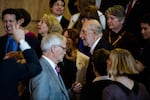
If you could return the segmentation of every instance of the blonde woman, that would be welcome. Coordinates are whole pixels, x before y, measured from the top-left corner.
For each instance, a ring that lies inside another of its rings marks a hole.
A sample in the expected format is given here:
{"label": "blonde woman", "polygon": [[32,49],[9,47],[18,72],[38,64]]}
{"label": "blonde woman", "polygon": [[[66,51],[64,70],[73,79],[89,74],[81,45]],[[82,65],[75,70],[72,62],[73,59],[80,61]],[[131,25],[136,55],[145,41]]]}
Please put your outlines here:
{"label": "blonde woman", "polygon": [[38,23],[38,34],[39,32],[38,37],[41,41],[42,37],[43,37],[52,32],[57,32],[62,33],[63,30],[60,24],[54,15],[50,14],[44,14],[40,21]]}
{"label": "blonde woman", "polygon": [[123,49],[119,48],[113,49],[110,53],[109,59],[107,61],[107,70],[108,72],[111,76],[112,80],[116,81],[115,82],[107,87],[103,90],[103,100],[150,100],[150,96],[143,84],[137,82],[129,78],[128,76],[134,74],[138,74],[138,72],[136,68],[137,64],[136,61],[128,50]]}

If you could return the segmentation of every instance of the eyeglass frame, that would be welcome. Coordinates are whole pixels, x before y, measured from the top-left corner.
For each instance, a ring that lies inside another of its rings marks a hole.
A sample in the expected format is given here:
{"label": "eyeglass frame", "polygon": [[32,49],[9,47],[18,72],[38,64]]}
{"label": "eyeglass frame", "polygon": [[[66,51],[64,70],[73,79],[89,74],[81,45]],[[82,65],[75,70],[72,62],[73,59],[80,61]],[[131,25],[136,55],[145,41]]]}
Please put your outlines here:
{"label": "eyeglass frame", "polygon": [[60,45],[53,45],[59,47],[63,49],[65,52],[67,49],[67,48]]}

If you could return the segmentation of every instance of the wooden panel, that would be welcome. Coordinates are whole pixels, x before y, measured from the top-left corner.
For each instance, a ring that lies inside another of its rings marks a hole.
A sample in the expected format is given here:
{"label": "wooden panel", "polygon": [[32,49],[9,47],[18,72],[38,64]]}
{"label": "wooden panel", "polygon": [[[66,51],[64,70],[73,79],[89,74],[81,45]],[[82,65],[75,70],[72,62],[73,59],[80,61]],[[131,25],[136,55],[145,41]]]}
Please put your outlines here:
{"label": "wooden panel", "polygon": [[[27,10],[31,14],[32,18],[32,20],[38,20],[41,18],[44,13],[49,13],[49,4],[48,6],[49,0],[0,0],[0,18],[1,16],[1,12],[6,8],[23,8]],[[70,19],[70,14],[68,8],[67,9],[68,0],[65,0],[66,3],[65,10],[64,14],[67,19]],[[29,27],[33,32],[36,32],[36,23],[33,21],[29,24],[28,28]],[[1,17],[0,19],[0,35],[3,35],[4,32],[1,20]]]}

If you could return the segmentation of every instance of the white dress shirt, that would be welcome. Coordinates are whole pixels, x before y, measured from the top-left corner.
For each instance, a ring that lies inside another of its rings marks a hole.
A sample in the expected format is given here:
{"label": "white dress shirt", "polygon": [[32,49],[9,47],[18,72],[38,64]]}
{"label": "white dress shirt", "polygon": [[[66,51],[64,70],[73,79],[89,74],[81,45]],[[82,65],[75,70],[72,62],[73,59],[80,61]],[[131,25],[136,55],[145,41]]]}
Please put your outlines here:
{"label": "white dress shirt", "polygon": [[95,48],[101,38],[100,36],[95,42],[90,49],[90,53],[93,54]]}
{"label": "white dress shirt", "polygon": [[51,66],[54,71],[56,75],[58,75],[57,70],[56,72],[55,68],[57,65],[52,61],[48,58],[46,56],[42,55],[43,58],[46,59]]}
{"label": "white dress shirt", "polygon": [[22,38],[19,42],[20,45],[19,46],[22,52],[23,51],[27,49],[31,49],[31,46],[23,39]]}

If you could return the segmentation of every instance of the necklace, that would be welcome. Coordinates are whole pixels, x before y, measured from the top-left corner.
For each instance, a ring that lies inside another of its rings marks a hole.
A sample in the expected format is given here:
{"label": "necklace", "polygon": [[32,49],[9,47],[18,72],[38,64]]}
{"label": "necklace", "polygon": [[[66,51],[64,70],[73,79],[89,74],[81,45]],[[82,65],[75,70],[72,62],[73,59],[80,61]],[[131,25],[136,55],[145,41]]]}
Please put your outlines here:
{"label": "necklace", "polygon": [[109,32],[109,38],[108,36],[109,40],[109,44],[110,43],[113,45],[111,46],[115,46],[125,33],[127,31],[125,31],[120,34],[122,35],[119,35],[117,39],[112,43],[111,34],[111,32]]}

